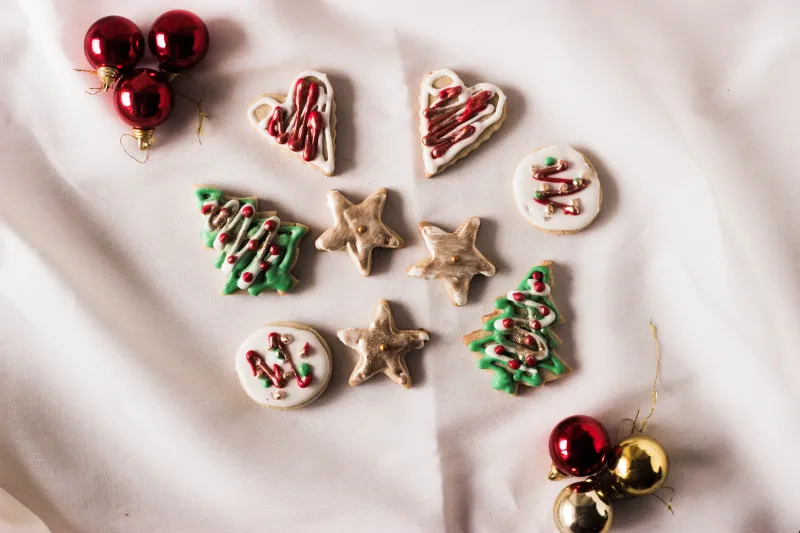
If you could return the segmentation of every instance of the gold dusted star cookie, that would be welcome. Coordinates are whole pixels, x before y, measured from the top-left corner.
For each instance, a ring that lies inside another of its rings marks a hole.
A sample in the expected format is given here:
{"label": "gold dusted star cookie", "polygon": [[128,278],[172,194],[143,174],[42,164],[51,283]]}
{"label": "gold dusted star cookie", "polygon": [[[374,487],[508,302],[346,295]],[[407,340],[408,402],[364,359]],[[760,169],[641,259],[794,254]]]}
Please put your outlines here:
{"label": "gold dusted star cookie", "polygon": [[440,279],[445,282],[453,304],[457,306],[465,305],[467,301],[470,281],[475,275],[480,274],[489,277],[496,273],[496,267],[476,248],[475,243],[480,223],[479,217],[471,217],[453,233],[448,233],[426,222],[420,222],[420,230],[431,256],[408,268],[407,275],[431,280]]}
{"label": "gold dusted star cookie", "polygon": [[352,260],[358,267],[362,275],[366,276],[370,275],[373,248],[401,248],[404,244],[403,239],[383,223],[381,218],[387,195],[386,188],[381,188],[356,206],[338,191],[332,189],[328,194],[328,204],[334,216],[335,225],[323,233],[316,241],[316,248],[325,251],[334,251],[346,249]]}
{"label": "gold dusted star cookie", "polygon": [[414,349],[421,349],[429,338],[428,332],[422,329],[412,330],[396,330],[392,313],[388,302],[383,300],[376,306],[372,322],[367,329],[352,328],[339,330],[337,334],[340,340],[359,354],[359,359],[349,379],[350,386],[358,385],[381,371],[391,379],[406,388],[411,388],[412,382],[405,360],[406,353]]}

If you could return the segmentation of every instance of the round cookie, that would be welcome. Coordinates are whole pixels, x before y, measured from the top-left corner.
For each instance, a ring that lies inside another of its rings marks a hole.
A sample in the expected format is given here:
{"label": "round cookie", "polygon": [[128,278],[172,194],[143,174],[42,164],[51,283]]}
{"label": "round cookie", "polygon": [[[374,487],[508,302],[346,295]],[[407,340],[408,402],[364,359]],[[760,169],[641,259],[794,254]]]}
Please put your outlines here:
{"label": "round cookie", "polygon": [[322,337],[313,329],[305,325],[289,322],[276,322],[251,334],[238,349],[235,364],[240,383],[249,397],[258,404],[271,408],[282,409],[300,408],[312,402],[323,393],[330,380],[332,368],[332,360],[329,347]]}
{"label": "round cookie", "polygon": [[539,229],[554,234],[569,234],[578,232],[589,226],[599,214],[602,204],[602,188],[595,169],[586,157],[567,144],[561,143],[540,148],[523,158],[515,172],[513,182],[515,201],[518,209],[528,222]]}

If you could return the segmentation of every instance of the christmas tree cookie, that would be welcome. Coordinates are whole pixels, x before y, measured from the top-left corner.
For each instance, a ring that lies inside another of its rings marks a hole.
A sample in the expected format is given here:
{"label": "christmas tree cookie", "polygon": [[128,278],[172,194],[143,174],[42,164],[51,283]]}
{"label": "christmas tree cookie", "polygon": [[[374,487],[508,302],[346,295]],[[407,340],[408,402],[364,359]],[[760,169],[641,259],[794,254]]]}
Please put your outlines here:
{"label": "christmas tree cookie", "polygon": [[560,340],[550,327],[563,321],[551,297],[551,286],[553,279],[550,261],[544,261],[540,266],[534,267],[517,287],[495,301],[495,311],[483,317],[484,328],[465,336],[464,341],[468,348],[479,357],[478,368],[494,371],[493,388],[515,395],[519,384],[535,387],[564,376],[570,370],[559,358],[555,352]]}
{"label": "christmas tree cookie", "polygon": [[222,271],[225,277],[222,293],[231,294],[244,289],[252,295],[257,295],[265,290],[274,290],[282,295],[292,289],[298,281],[291,273],[299,252],[298,248],[300,240],[309,232],[308,227],[300,224],[282,221],[275,212],[257,212],[257,198],[227,198],[220,189],[202,186],[195,188],[196,204],[204,218],[204,226],[201,234],[204,244],[218,253],[213,265]]}

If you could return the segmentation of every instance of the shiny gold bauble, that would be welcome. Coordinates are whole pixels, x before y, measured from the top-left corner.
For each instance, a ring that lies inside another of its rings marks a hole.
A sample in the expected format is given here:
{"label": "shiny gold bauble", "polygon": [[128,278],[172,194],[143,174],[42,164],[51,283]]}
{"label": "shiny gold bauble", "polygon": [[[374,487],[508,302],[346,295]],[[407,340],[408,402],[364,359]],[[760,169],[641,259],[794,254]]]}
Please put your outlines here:
{"label": "shiny gold bauble", "polygon": [[608,465],[608,473],[613,480],[613,491],[623,498],[629,498],[647,495],[651,494],[663,486],[669,472],[669,461],[668,456],[662,445],[650,437],[640,434],[635,434],[621,441],[614,449]]}
{"label": "shiny gold bauble", "polygon": [[586,480],[569,485],[560,492],[554,504],[554,520],[559,533],[607,533],[611,528],[614,516],[613,504],[595,491],[593,484],[593,477]]}

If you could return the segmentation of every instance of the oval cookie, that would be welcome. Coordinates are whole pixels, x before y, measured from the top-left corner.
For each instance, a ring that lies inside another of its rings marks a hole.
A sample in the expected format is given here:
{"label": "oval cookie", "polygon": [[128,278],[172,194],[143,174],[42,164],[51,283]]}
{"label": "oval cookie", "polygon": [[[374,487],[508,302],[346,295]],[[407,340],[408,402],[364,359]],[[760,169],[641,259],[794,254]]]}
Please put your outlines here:
{"label": "oval cookie", "polygon": [[595,169],[586,157],[567,144],[561,143],[540,148],[523,158],[516,170],[513,182],[515,201],[519,211],[533,226],[550,233],[559,234],[575,233],[588,227],[599,214],[602,204],[602,189]]}
{"label": "oval cookie", "polygon": [[310,403],[322,394],[331,379],[332,359],[328,345],[316,331],[305,325],[288,322],[276,322],[255,332],[246,339],[237,352],[235,366],[241,385],[249,397],[258,404],[268,407],[280,409],[289,409],[302,407]]}

